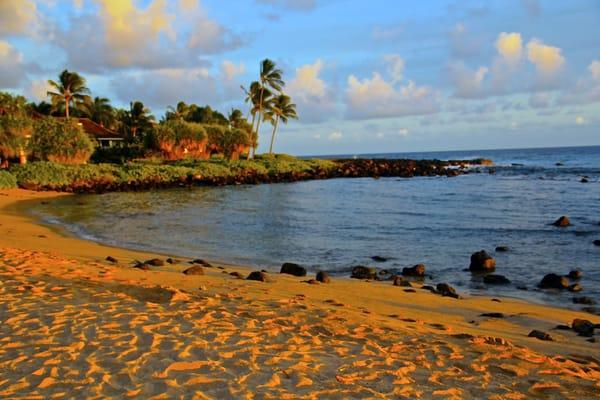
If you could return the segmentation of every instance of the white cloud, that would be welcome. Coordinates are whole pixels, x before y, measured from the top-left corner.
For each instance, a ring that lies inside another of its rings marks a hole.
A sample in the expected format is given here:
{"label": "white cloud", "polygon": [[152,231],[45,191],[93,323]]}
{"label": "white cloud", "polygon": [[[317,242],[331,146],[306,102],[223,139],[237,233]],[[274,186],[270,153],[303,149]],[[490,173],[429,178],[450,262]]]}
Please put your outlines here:
{"label": "white cloud", "polygon": [[588,67],[593,79],[597,81],[600,81],[600,61],[596,60],[593,60]]}
{"label": "white cloud", "polygon": [[246,69],[244,63],[240,63],[239,65],[235,65],[232,61],[224,60],[221,65],[221,71],[223,78],[227,81],[233,81],[236,77],[245,73]]}
{"label": "white cloud", "polygon": [[404,86],[396,85],[383,79],[379,73],[374,72],[371,79],[367,78],[361,80],[352,74],[347,79],[346,101],[348,108],[348,117],[355,119],[382,118],[429,114],[439,111],[438,95],[430,87],[418,86],[412,81],[408,81]]}
{"label": "white cloud", "polygon": [[583,125],[587,123],[586,119],[584,117],[580,116],[576,116],[575,120],[575,124],[578,125]]}
{"label": "white cloud", "polygon": [[296,69],[295,75],[287,86],[287,90],[293,100],[297,105],[297,109],[301,121],[308,122],[319,122],[333,116],[336,112],[335,93],[320,76],[324,66],[323,62],[319,58],[312,64],[304,65]]}
{"label": "white cloud", "polygon": [[515,65],[520,61],[522,54],[523,47],[520,33],[509,33],[503,32],[499,34],[496,43],[496,48],[498,52],[504,59],[510,65]]}
{"label": "white cloud", "polygon": [[336,132],[338,131],[331,133],[328,137],[329,140],[332,141],[336,141],[341,140],[343,136],[341,132]]}
{"label": "white cloud", "polygon": [[25,66],[23,63],[23,55],[8,42],[0,40],[0,88],[17,88],[26,79]]}
{"label": "white cloud", "polygon": [[547,76],[552,75],[560,69],[565,62],[565,58],[561,54],[562,50],[560,48],[547,45],[535,38],[529,41],[527,45],[528,55],[529,61],[533,63],[541,74]]}
{"label": "white cloud", "polygon": [[449,65],[450,78],[455,88],[455,97],[470,98],[482,97],[484,94],[483,83],[485,78],[489,71],[488,67],[480,67],[474,71],[461,62],[454,62]]}
{"label": "white cloud", "polygon": [[396,83],[400,82],[403,78],[405,63],[401,57],[397,55],[386,55],[384,58],[385,61],[389,63],[388,72],[392,79],[392,83]]}
{"label": "white cloud", "polygon": [[408,136],[409,132],[409,129],[407,128],[402,128],[398,130],[398,135],[404,137]]}
{"label": "white cloud", "polygon": [[38,101],[48,101],[47,91],[53,90],[52,89],[46,80],[35,80],[31,82],[29,87],[26,91],[28,95],[32,97]]}
{"label": "white cloud", "polygon": [[31,0],[0,0],[0,35],[23,34],[27,34],[30,27],[36,23],[38,19],[37,8],[35,2]]}

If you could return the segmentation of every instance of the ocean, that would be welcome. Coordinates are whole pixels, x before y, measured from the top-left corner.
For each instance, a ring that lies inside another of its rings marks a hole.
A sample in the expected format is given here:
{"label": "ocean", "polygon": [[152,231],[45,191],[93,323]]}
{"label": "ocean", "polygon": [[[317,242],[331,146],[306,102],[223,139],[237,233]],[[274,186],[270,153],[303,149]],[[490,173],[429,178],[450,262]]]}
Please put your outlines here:
{"label": "ocean", "polygon": [[[49,223],[61,225],[76,235],[106,244],[183,256],[196,257],[278,271],[282,262],[297,262],[312,271],[322,270],[347,277],[354,265],[369,265],[392,271],[419,263],[427,265],[428,283],[448,282],[462,293],[511,296],[532,301],[577,308],[572,302],[573,296],[589,296],[600,304],[600,247],[592,243],[600,238],[600,146],[582,147],[355,155],[370,158],[454,159],[488,158],[494,160],[493,175],[484,167],[481,172],[450,178],[443,177],[338,179],[251,186],[205,187],[147,192],[80,195],[53,200],[49,205],[36,205],[31,211]],[[486,286],[480,277],[467,273],[471,253],[484,249],[496,259],[496,272],[512,280],[509,286]],[[566,274],[577,267],[583,271],[582,290],[579,294],[538,289],[536,285],[546,273]],[[572,227],[556,228],[550,224],[563,214],[570,218]],[[389,258],[383,263],[372,262],[373,255]],[[496,246],[509,246],[509,252],[495,252]],[[590,182],[581,183],[583,176]]]}

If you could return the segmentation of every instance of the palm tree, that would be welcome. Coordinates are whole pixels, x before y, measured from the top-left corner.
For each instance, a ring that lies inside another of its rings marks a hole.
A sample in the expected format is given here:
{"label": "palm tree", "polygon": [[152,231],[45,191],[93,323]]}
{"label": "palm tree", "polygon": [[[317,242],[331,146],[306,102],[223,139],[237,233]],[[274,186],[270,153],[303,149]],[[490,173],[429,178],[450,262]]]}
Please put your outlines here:
{"label": "palm tree", "polygon": [[101,125],[106,127],[110,127],[114,121],[114,110],[110,104],[110,100],[106,98],[96,97],[87,106],[87,114],[91,120]]}
{"label": "palm tree", "polygon": [[[251,103],[251,108],[250,106],[249,112],[252,116],[251,125],[251,136],[257,139],[258,136],[255,130],[256,117],[259,112],[259,105],[261,102],[261,96],[264,96],[265,99],[270,99],[272,95],[268,89],[263,89],[258,81],[253,81],[250,86],[250,88],[248,91],[244,86],[240,86],[246,95],[245,102],[247,103]],[[257,140],[253,140],[252,146],[252,150],[255,151],[257,144]],[[247,157],[248,161],[251,157],[252,152],[248,151]]]}
{"label": "palm tree", "polygon": [[155,119],[155,117],[151,114],[149,109],[145,107],[143,103],[139,101],[135,101],[130,103],[130,109],[127,113],[126,121],[132,138],[136,138],[138,132],[146,129],[150,127]]}
{"label": "palm tree", "polygon": [[55,92],[49,91],[46,94],[51,97],[52,103],[54,108],[58,108],[64,105],[66,118],[69,118],[70,112],[70,107],[76,109],[83,104],[90,101],[89,95],[90,91],[85,85],[85,79],[77,73],[64,70],[59,76],[58,83],[52,80],[48,80],[48,84],[56,90]]}
{"label": "palm tree", "polygon": [[166,120],[175,119],[180,119],[185,120],[190,113],[190,107],[185,102],[181,101],[177,103],[176,107],[169,106],[166,113],[165,118]]}
{"label": "palm tree", "polygon": [[265,115],[265,119],[270,121],[273,125],[272,137],[270,143],[269,154],[272,154],[272,150],[277,129],[280,121],[287,125],[289,119],[299,119],[296,110],[296,104],[291,103],[291,98],[284,94],[280,94],[273,99],[268,110]]}
{"label": "palm tree", "polygon": [[269,59],[266,59],[261,62],[260,66],[259,101],[257,107],[257,111],[259,115],[256,125],[256,137],[259,134],[261,121],[265,119],[265,105],[270,103],[270,89],[280,93],[285,84],[282,78],[283,73],[281,69],[278,69],[273,61]]}

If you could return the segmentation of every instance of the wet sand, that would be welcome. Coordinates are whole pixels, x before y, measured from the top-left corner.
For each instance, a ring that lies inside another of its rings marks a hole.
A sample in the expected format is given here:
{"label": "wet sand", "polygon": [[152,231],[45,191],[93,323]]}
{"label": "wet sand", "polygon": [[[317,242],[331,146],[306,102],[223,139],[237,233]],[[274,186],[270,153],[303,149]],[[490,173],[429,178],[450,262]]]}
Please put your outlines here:
{"label": "wet sand", "polygon": [[[228,275],[235,270],[245,276],[251,271],[243,267],[215,264],[201,276],[187,276],[180,272],[189,267],[187,260],[145,271],[131,267],[134,260],[168,257],[103,246],[75,238],[37,223],[22,212],[28,201],[50,201],[58,194],[13,190],[0,193],[0,398],[204,398],[474,398],[507,399],[544,398],[595,399],[600,391],[600,343],[592,343],[570,330],[554,330],[557,324],[570,324],[574,318],[585,318],[599,325],[600,317],[575,311],[538,305],[507,298],[468,297],[457,299],[435,295],[416,286],[413,293],[387,282],[367,282],[338,278],[329,284],[309,285],[305,279],[271,273],[272,283],[248,281]],[[542,341],[526,336],[533,328],[550,333],[554,341]],[[481,317],[488,312],[502,312],[506,318]],[[119,260],[116,264],[104,260],[109,255]]]}

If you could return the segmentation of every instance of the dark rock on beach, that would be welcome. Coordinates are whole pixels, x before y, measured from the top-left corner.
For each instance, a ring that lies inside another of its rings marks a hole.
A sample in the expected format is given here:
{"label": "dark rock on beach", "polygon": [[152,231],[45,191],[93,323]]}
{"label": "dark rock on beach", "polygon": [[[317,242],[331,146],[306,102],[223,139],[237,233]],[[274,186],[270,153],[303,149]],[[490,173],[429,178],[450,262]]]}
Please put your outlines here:
{"label": "dark rock on beach", "polygon": [[491,312],[489,313],[483,313],[480,315],[481,317],[496,318],[500,319],[505,318],[504,314],[497,312]]}
{"label": "dark rock on beach", "polygon": [[509,251],[509,247],[507,246],[497,246],[495,249],[496,252],[505,252]]}
{"label": "dark rock on beach", "polygon": [[594,240],[593,244],[596,246],[600,246],[600,240]]}
{"label": "dark rock on beach", "polygon": [[580,319],[574,319],[571,326],[574,331],[580,336],[589,337],[593,336],[595,327],[593,323],[588,320]]}
{"label": "dark rock on beach", "polygon": [[163,260],[157,258],[153,258],[155,259],[152,259],[145,261],[145,264],[152,266],[159,267],[164,266],[164,264],[165,264]]}
{"label": "dark rock on beach", "polygon": [[376,262],[387,262],[388,260],[388,258],[380,256],[375,256],[371,257],[371,259]]}
{"label": "dark rock on beach", "polygon": [[569,279],[578,280],[582,278],[583,276],[583,274],[581,270],[577,269],[569,272],[569,273],[567,276]]}
{"label": "dark rock on beach", "polygon": [[411,267],[404,267],[401,274],[405,276],[418,277],[420,278],[425,276],[425,265],[423,264],[418,264]]}
{"label": "dark rock on beach", "polygon": [[352,268],[351,278],[358,279],[377,279],[377,270],[374,268],[363,266],[356,266]]}
{"label": "dark rock on beach", "polygon": [[536,338],[540,340],[547,341],[551,341],[553,340],[551,336],[547,333],[542,331],[536,330],[534,330],[529,333],[528,337],[532,337]]}
{"label": "dark rock on beach", "polygon": [[551,273],[544,276],[539,285],[540,288],[545,289],[565,289],[569,286],[569,282],[567,278],[553,273]]}
{"label": "dark rock on beach", "polygon": [[322,283],[330,283],[331,281],[330,277],[328,273],[323,271],[319,271],[316,275],[316,280]]}
{"label": "dark rock on beach", "polygon": [[582,286],[580,284],[576,283],[571,285],[566,289],[571,292],[579,292],[583,290]]}
{"label": "dark rock on beach", "polygon": [[167,258],[166,261],[169,264],[178,264],[180,261],[176,259],[171,258]]}
{"label": "dark rock on beach", "polygon": [[486,275],[483,277],[483,281],[485,284],[494,285],[503,285],[510,284],[510,280],[505,277],[506,276],[494,274],[488,274],[490,275]]}
{"label": "dark rock on beach", "polygon": [[307,271],[306,268],[294,263],[288,263],[286,262],[281,266],[280,273],[285,274],[287,274],[299,277],[303,277],[307,275]]}
{"label": "dark rock on beach", "polygon": [[271,281],[267,273],[262,271],[254,271],[250,273],[246,279],[249,280],[264,282],[269,282]]}
{"label": "dark rock on beach", "polygon": [[472,254],[469,269],[472,272],[494,272],[496,263],[494,259],[486,251],[482,250]]}
{"label": "dark rock on beach", "polygon": [[456,292],[456,291],[453,287],[446,283],[439,283],[441,284],[437,284],[436,289],[437,292],[446,297],[450,297],[458,299],[460,297],[459,296]]}
{"label": "dark rock on beach", "polygon": [[243,275],[240,273],[236,271],[232,272],[230,272],[229,275],[235,277],[239,279],[243,279]]}
{"label": "dark rock on beach", "polygon": [[204,271],[202,267],[198,265],[195,265],[191,267],[184,270],[183,273],[183,274],[188,275],[204,275]]}
{"label": "dark rock on beach", "polygon": [[436,292],[436,290],[433,286],[429,285],[424,285],[420,288],[424,290],[428,290],[434,293]]}
{"label": "dark rock on beach", "polygon": [[105,260],[111,263],[115,263],[114,264],[118,263],[118,260],[115,258],[111,256],[107,256]]}
{"label": "dark rock on beach", "polygon": [[570,221],[567,216],[562,216],[556,220],[553,224],[554,226],[559,227],[566,227],[570,225]]}
{"label": "dark rock on beach", "polygon": [[195,259],[190,262],[192,264],[198,264],[208,268],[213,268],[212,264],[202,259]]}
{"label": "dark rock on beach", "polygon": [[407,280],[401,276],[395,276],[393,279],[393,286],[412,287],[411,283]]}
{"label": "dark rock on beach", "polygon": [[150,266],[149,265],[145,263],[138,262],[132,267],[134,268],[146,271],[150,270]]}
{"label": "dark rock on beach", "polygon": [[595,300],[592,299],[592,298],[585,296],[582,296],[578,297],[574,297],[572,300],[574,304],[594,305],[596,304]]}

